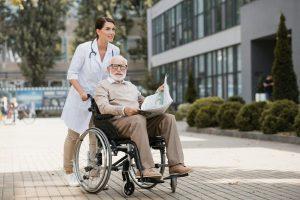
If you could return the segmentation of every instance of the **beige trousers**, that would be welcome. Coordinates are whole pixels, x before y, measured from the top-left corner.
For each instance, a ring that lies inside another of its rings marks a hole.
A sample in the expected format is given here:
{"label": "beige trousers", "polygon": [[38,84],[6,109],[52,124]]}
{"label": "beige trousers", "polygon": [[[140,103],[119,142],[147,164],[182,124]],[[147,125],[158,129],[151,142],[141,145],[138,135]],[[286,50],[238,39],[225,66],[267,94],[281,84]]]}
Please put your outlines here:
{"label": "beige trousers", "polygon": [[[68,129],[68,133],[64,143],[64,156],[63,161],[64,169],[67,175],[68,174],[73,173],[73,161],[75,154],[75,152],[76,144],[79,138],[80,134],[70,129]],[[89,134],[89,148],[90,156],[92,157],[96,150],[96,136],[94,135]],[[92,122],[90,122],[89,127],[91,127],[92,126]]]}
{"label": "beige trousers", "polygon": [[150,148],[149,141],[149,136],[161,135],[165,139],[166,145],[168,162],[169,166],[175,165],[180,163],[184,164],[184,158],[181,144],[177,129],[176,122],[174,115],[168,114],[164,114],[148,119],[141,115],[135,115],[128,117],[124,117],[113,121],[113,123],[117,128],[120,134],[126,137],[130,137],[136,144],[138,148],[140,155],[142,164],[145,169],[154,167],[154,163]]}

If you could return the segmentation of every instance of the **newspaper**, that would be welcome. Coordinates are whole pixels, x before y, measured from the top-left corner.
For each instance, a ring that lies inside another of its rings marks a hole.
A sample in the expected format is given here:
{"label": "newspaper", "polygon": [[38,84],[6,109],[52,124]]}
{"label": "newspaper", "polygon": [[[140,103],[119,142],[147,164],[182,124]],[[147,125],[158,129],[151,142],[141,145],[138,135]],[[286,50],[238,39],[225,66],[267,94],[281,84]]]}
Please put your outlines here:
{"label": "newspaper", "polygon": [[169,107],[172,104],[173,100],[170,95],[168,83],[167,85],[167,76],[165,76],[164,81],[164,89],[162,92],[158,92],[145,98],[143,104],[141,105],[141,109],[139,112],[139,114],[141,114],[145,116],[150,118],[151,117],[164,113]]}

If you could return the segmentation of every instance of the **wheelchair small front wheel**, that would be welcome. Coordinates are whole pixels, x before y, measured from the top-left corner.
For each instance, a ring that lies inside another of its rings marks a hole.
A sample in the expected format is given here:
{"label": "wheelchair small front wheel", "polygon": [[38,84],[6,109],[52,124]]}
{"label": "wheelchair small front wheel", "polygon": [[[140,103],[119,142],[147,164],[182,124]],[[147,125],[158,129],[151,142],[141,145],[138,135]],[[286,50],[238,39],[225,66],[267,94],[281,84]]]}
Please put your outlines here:
{"label": "wheelchair small front wheel", "polygon": [[104,189],[109,179],[111,173],[112,159],[111,150],[109,142],[106,136],[103,131],[97,128],[90,128],[83,133],[80,137],[77,143],[74,161],[75,174],[80,185],[85,191],[92,193],[97,193]]}
{"label": "wheelchair small front wheel", "polygon": [[123,189],[122,191],[124,195],[125,196],[127,197],[133,194],[135,189],[135,186],[133,182],[132,181],[128,181],[127,183],[127,181],[123,183]]}
{"label": "wheelchair small front wheel", "polygon": [[[129,174],[131,178],[137,186],[138,185],[140,188],[145,189],[150,189],[156,186],[157,184],[158,183],[146,182],[140,180],[142,179],[138,179],[136,176],[138,170],[135,162],[134,161],[132,158],[130,166]],[[154,159],[155,165],[155,166],[159,171],[162,175],[164,174],[166,161],[166,156],[165,151],[164,149],[158,150],[156,150],[152,149],[152,154]]]}

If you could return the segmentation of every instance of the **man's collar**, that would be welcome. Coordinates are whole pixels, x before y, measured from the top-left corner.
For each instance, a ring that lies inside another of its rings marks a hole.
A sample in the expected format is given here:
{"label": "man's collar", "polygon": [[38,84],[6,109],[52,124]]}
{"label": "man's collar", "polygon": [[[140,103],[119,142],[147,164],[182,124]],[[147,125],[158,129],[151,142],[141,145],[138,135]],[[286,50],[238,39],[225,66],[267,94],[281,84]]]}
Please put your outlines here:
{"label": "man's collar", "polygon": [[110,77],[107,78],[107,79],[111,84],[115,83],[119,83],[126,84],[126,81],[125,80],[119,81],[117,81]]}

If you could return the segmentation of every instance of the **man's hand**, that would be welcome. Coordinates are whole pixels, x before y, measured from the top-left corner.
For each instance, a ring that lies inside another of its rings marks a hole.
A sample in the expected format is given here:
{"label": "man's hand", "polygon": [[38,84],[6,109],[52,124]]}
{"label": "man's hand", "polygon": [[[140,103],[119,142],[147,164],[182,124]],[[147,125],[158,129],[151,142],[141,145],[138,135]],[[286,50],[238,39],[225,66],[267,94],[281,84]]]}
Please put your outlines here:
{"label": "man's hand", "polygon": [[160,85],[156,91],[159,92],[163,92],[164,90],[164,84],[161,85],[161,87]]}
{"label": "man's hand", "polygon": [[83,102],[84,101],[88,100],[88,97],[86,93],[84,92],[80,94],[80,96]]}
{"label": "man's hand", "polygon": [[138,114],[138,109],[131,108],[129,107],[125,107],[124,112],[126,116],[130,116]]}

